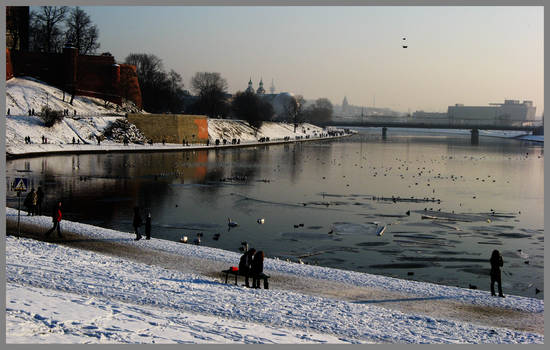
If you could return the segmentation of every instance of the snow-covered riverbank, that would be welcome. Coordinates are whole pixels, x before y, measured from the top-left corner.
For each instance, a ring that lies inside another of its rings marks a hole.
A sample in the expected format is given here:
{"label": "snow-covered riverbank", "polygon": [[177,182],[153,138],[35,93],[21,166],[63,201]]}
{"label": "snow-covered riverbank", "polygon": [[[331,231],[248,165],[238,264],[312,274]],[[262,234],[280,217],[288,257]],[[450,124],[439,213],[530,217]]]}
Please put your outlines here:
{"label": "snow-covered riverbank", "polygon": [[[194,144],[187,146],[180,144],[132,144],[126,145],[106,139],[97,145],[96,136],[102,135],[104,129],[117,119],[124,118],[124,111],[111,105],[105,105],[102,100],[96,98],[77,96],[72,106],[63,99],[63,91],[31,78],[13,78],[6,82],[6,107],[11,112],[6,117],[6,151],[9,156],[35,156],[43,154],[69,153],[119,152],[192,150],[222,147],[240,147],[309,140],[330,139],[322,128],[306,123],[299,124],[295,132],[293,124],[265,122],[259,130],[252,128],[245,122],[237,120],[229,120],[209,119],[208,126],[210,145]],[[37,114],[45,104],[56,110],[69,110],[69,115],[52,127],[45,127],[40,117],[28,115],[29,109]],[[226,145],[214,146],[214,140],[229,140],[240,139],[240,145]],[[262,137],[269,138],[269,142],[257,142]],[[25,143],[25,137],[30,137],[31,143]],[[43,137],[47,138],[47,143],[42,142]]]}
{"label": "snow-covered riverbank", "polygon": [[[426,314],[411,314],[384,307],[383,300],[346,300],[306,294],[283,288],[272,282],[270,290],[253,290],[221,282],[221,277],[212,277],[194,272],[170,269],[69,247],[54,237],[48,242],[8,236],[6,240],[7,343],[51,343],[60,342],[83,343],[154,343],[190,342],[195,343],[302,343],[386,343],[543,343],[545,337],[541,334],[485,325],[478,321],[467,322],[436,317]],[[444,299],[458,302],[462,305],[492,307],[495,317],[511,317],[516,312],[533,314],[540,318],[544,311],[544,301],[511,295],[504,299],[491,297],[487,292],[404,280],[355,272],[292,263],[266,258],[265,269],[268,274],[292,277],[300,277],[345,283],[351,287],[366,287],[409,295],[410,299],[422,303]],[[63,231],[77,233],[87,240],[99,240],[147,250],[148,254],[168,254],[181,257],[183,265],[186,257],[199,258],[204,266],[233,265],[238,264],[239,254],[218,249],[184,244],[157,239],[134,241],[131,234],[63,220]],[[45,231],[51,224],[51,218],[22,216],[22,227],[26,230]],[[8,227],[12,227],[17,218],[17,210],[7,208]]]}

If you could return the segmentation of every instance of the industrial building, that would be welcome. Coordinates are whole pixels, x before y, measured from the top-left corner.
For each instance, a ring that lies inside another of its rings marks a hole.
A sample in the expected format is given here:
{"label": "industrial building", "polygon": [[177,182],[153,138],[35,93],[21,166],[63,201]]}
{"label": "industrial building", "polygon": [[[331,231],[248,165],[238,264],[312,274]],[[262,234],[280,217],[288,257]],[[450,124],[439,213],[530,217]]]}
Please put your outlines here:
{"label": "industrial building", "polygon": [[459,121],[463,120],[468,121],[473,121],[475,120],[489,122],[509,122],[513,123],[531,121],[535,121],[535,115],[536,107],[534,107],[532,101],[525,101],[521,102],[518,100],[505,100],[504,103],[492,103],[487,106],[465,106],[461,104],[457,104],[454,106],[449,106],[447,114],[448,118],[452,121]]}

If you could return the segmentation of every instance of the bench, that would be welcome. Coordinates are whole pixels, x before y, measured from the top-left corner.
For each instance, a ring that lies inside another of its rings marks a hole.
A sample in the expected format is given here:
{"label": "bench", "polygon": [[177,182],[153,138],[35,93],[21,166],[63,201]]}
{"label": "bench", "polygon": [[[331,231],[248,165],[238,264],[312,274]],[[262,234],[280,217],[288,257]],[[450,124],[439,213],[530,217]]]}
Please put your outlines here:
{"label": "bench", "polygon": [[[238,271],[240,270],[236,270],[228,269],[222,271],[222,274],[225,274],[225,281],[226,285],[228,283],[228,279],[230,274],[235,276],[235,285],[238,285],[238,276],[245,276]],[[262,273],[257,276],[249,275],[249,278],[253,278],[256,277],[256,279],[259,279],[264,281],[264,289],[269,289],[269,285],[268,280],[270,276],[263,273]]]}

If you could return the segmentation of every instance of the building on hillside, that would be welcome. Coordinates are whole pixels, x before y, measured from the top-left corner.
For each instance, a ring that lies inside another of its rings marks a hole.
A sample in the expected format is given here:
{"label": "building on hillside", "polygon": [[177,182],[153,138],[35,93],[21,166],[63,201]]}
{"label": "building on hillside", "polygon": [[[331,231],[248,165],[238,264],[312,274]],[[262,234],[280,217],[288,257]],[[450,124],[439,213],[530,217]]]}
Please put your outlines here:
{"label": "building on hillside", "polygon": [[6,80],[19,76],[27,76],[35,78],[61,89],[69,94],[97,97],[120,105],[124,99],[134,102],[138,108],[142,108],[141,92],[137,76],[136,66],[125,64],[117,64],[113,56],[107,52],[101,55],[80,55],[77,49],[68,45],[64,47],[62,53],[36,52],[29,52],[29,24],[30,18],[28,6],[6,6]]}

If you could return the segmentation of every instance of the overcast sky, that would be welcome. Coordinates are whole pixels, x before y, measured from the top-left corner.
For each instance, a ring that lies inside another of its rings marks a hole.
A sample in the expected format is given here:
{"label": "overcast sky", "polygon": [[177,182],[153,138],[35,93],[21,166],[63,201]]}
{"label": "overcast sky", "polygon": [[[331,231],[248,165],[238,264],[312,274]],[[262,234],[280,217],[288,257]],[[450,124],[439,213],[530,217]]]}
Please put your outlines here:
{"label": "overcast sky", "polygon": [[501,102],[505,99],[532,100],[537,108],[537,115],[541,115],[544,107],[543,90],[543,7],[339,7],[135,7],[83,7],[100,29],[100,52],[110,51],[120,63],[130,53],[153,53],[162,59],[166,70],[173,69],[182,75],[187,89],[192,75],[199,71],[218,71],[227,79],[231,93],[245,89],[250,77],[256,89],[261,77],[267,91],[273,78],[276,90],[301,94],[307,99],[327,97],[335,104],[341,104],[345,95],[352,105],[387,107],[403,112],[419,110],[445,112],[448,106],[457,103],[468,105],[486,105],[491,102]]}

